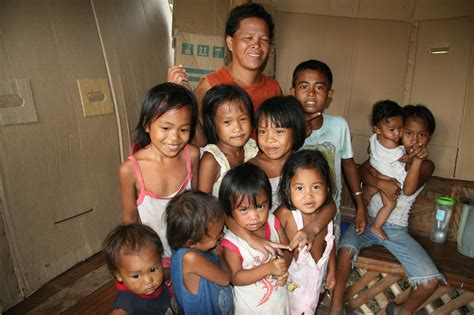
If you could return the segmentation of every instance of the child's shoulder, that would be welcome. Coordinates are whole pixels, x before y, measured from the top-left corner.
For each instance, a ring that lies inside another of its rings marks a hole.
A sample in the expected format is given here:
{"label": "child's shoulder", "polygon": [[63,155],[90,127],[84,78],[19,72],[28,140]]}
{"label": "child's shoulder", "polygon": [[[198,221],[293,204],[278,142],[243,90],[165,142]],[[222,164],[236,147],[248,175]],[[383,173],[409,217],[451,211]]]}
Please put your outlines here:
{"label": "child's shoulder", "polygon": [[[335,115],[323,114],[323,117],[325,121],[326,122],[330,124],[332,129],[332,127],[343,127],[347,125],[347,122],[345,118],[341,116]],[[334,124],[336,126],[331,126]]]}
{"label": "child's shoulder", "polygon": [[192,144],[187,144],[188,149],[191,157],[192,161],[199,160],[200,158],[200,149],[196,146]]}

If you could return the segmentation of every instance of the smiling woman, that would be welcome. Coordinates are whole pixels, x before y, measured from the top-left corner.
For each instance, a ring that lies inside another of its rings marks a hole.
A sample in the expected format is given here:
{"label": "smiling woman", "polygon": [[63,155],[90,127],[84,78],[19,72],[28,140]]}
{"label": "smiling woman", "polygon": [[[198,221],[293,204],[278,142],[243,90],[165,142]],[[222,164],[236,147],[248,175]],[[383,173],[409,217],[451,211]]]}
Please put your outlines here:
{"label": "smiling woman", "polygon": [[262,5],[255,3],[251,3],[238,6],[231,11],[227,20],[225,31],[226,41],[227,47],[232,57],[231,62],[225,67],[202,78],[195,91],[195,94],[198,102],[199,116],[199,121],[196,132],[194,143],[200,146],[204,146],[207,142],[202,130],[202,101],[207,91],[212,87],[219,84],[236,84],[245,90],[249,95],[252,101],[254,110],[265,100],[273,96],[281,95],[281,89],[278,82],[263,74],[262,70],[267,62],[273,37],[274,25],[271,15],[266,11]]}

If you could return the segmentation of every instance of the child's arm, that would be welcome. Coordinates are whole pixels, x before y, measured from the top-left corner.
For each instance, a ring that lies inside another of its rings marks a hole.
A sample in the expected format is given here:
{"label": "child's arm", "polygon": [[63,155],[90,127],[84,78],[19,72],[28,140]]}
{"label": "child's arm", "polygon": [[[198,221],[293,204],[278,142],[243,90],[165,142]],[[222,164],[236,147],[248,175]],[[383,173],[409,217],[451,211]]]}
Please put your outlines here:
{"label": "child's arm", "polygon": [[136,203],[137,198],[136,187],[135,189],[136,176],[132,164],[130,160],[125,160],[121,165],[119,169],[119,178],[121,194],[122,206],[122,222],[126,224],[133,223],[140,223],[140,220]]}
{"label": "child's arm", "polygon": [[231,273],[231,283],[238,286],[242,286],[256,283],[258,281],[270,275],[281,276],[287,272],[287,268],[285,260],[281,258],[272,259],[268,262],[254,268],[250,269],[243,269],[241,264],[240,257],[233,251],[226,247],[224,249],[224,255],[227,262],[229,266]]}
{"label": "child's arm", "polygon": [[199,169],[199,174],[198,189],[205,193],[212,194],[213,185],[218,177],[220,171],[220,167],[212,154],[205,152],[202,157],[200,162]]}
{"label": "child's arm", "polygon": [[268,258],[269,255],[274,256],[279,249],[288,249],[288,246],[286,245],[276,243],[257,237],[247,230],[238,225],[232,217],[226,215],[225,220],[225,225],[235,234],[246,241],[253,248],[263,253],[264,255],[264,260]]}
{"label": "child's arm", "polygon": [[397,180],[393,179],[382,179],[375,176],[369,171],[371,167],[369,161],[367,160],[359,167],[359,171],[360,177],[362,181],[365,185],[369,185],[375,187],[379,190],[383,192],[392,202],[397,200],[401,190],[400,184]]}
{"label": "child's arm", "polygon": [[[183,259],[183,274],[185,274],[184,278],[186,283],[187,276],[194,275],[200,277],[217,284],[221,286],[227,286],[230,282],[230,273],[225,268],[227,267],[218,266],[213,263],[194,250],[189,250],[184,254]],[[222,251],[220,255],[222,256]]]}
{"label": "child's arm", "polygon": [[109,314],[112,315],[125,315],[127,314],[124,310],[120,309],[115,309]]}
{"label": "child's arm", "polygon": [[419,188],[425,184],[427,180],[431,177],[434,171],[435,167],[433,162],[427,159],[428,157],[428,152],[426,146],[420,146],[413,149],[413,161],[407,173],[403,186],[403,191],[405,195],[411,195],[416,192]]}
{"label": "child's arm", "polygon": [[362,191],[359,174],[353,158],[347,159],[342,159],[342,168],[350,190],[352,194],[354,201],[356,205],[355,226],[355,230],[358,235],[360,235],[364,233],[367,223],[366,209],[363,198]]}
{"label": "child's arm", "polygon": [[325,287],[331,291],[334,287],[336,283],[336,256],[335,251],[336,245],[334,239],[333,243],[333,247],[331,251],[329,259],[327,272],[326,283]]}
{"label": "child's arm", "polygon": [[334,217],[336,213],[336,207],[334,201],[330,200],[332,201],[326,203],[317,213],[317,217],[309,224],[302,229],[297,232],[289,244],[290,250],[297,248],[301,251],[306,244],[309,251],[314,240],[315,236],[325,229],[329,223]]}
{"label": "child's arm", "polygon": [[193,178],[191,183],[192,189],[198,189],[199,170],[200,160],[200,149],[195,146],[191,144],[189,144],[189,148],[191,157],[192,165]]}

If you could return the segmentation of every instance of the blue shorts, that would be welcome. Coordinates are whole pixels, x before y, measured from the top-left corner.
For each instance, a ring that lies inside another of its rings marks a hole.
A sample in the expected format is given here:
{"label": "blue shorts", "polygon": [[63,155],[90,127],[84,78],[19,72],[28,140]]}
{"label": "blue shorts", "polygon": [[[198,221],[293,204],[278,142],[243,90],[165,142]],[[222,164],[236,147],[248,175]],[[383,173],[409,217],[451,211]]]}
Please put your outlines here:
{"label": "blue shorts", "polygon": [[435,279],[441,280],[445,283],[445,278],[438,270],[429,256],[419,243],[408,233],[408,228],[390,223],[385,223],[382,228],[389,240],[382,240],[372,233],[368,226],[361,236],[356,235],[354,224],[351,225],[344,234],[338,245],[338,248],[346,248],[350,250],[354,253],[354,262],[357,257],[361,249],[367,247],[374,245],[382,245],[394,255],[405,269],[408,277],[415,288],[419,285],[426,285],[430,280]]}

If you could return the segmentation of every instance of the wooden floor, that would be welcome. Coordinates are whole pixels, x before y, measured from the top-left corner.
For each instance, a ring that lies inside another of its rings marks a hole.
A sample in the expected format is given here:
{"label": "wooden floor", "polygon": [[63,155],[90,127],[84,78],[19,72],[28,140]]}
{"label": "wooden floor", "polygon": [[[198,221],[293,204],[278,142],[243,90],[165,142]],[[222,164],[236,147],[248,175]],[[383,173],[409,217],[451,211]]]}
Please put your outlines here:
{"label": "wooden floor", "polygon": [[[6,315],[27,314],[65,314],[69,315],[76,314],[109,314],[112,310],[111,305],[115,298],[115,281],[106,268],[105,259],[103,253],[98,253],[47,283],[32,295],[3,313]],[[319,315],[324,315],[329,314],[328,301],[324,300],[320,306],[317,313]]]}
{"label": "wooden floor", "polygon": [[104,254],[99,253],[80,263],[61,275],[47,283],[32,295],[3,313],[6,315],[25,314],[109,314],[112,309],[111,305],[115,297],[114,281],[106,267]]}

